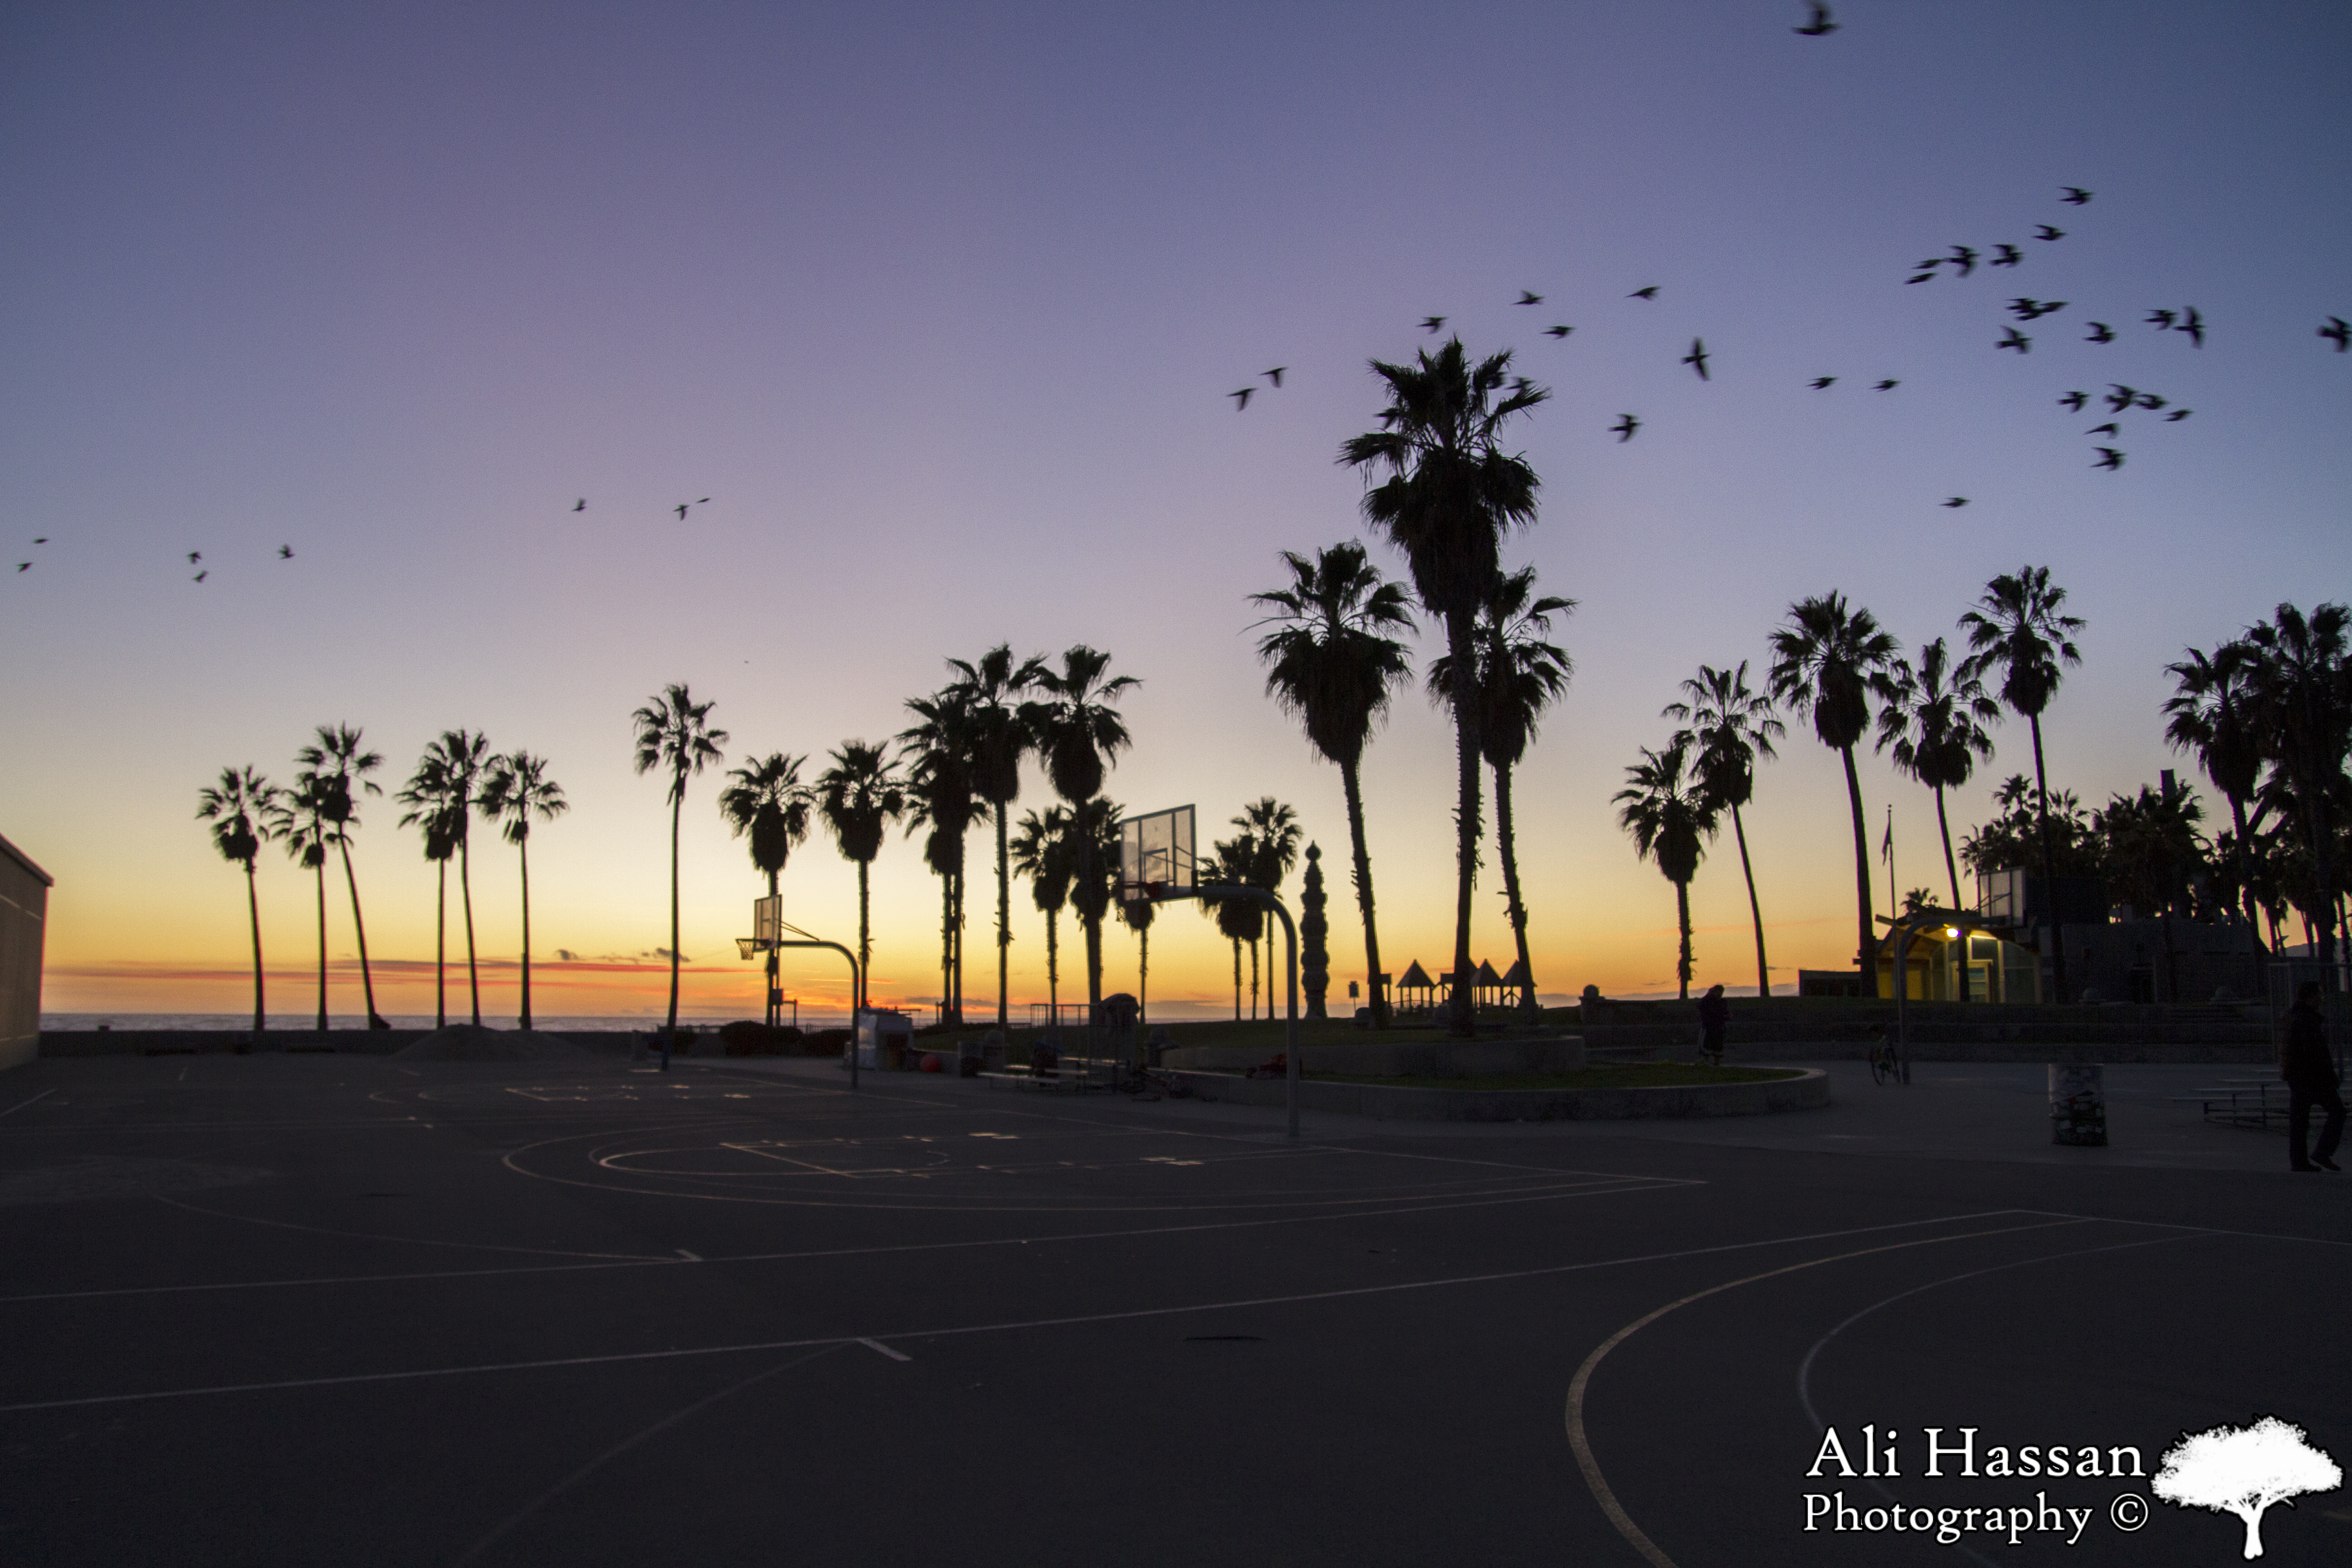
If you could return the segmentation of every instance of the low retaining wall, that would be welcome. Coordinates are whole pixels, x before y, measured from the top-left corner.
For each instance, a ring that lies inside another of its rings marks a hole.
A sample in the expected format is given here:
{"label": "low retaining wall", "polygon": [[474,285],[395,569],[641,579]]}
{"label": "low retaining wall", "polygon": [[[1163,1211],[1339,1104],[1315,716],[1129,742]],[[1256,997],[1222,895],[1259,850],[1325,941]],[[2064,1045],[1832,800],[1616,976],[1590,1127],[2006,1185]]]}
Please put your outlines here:
{"label": "low retaining wall", "polygon": [[[257,1037],[249,1030],[53,1030],[41,1033],[39,1055],[44,1058],[249,1052],[388,1056],[435,1032],[416,1029],[318,1031],[272,1028]],[[540,1037],[565,1041],[602,1054],[628,1054],[634,1037],[623,1032],[536,1030]],[[719,1054],[715,1034],[696,1040],[709,1054]]]}
{"label": "low retaining wall", "polygon": [[[1384,1042],[1381,1041],[1312,1044],[1301,1047],[1301,1067],[1307,1070],[1370,1076],[1473,1077],[1577,1071],[1589,1065],[1582,1038],[1556,1037],[1524,1040]],[[1260,1047],[1174,1047],[1164,1052],[1163,1065],[1172,1069],[1229,1073],[1243,1072],[1265,1064],[1282,1051]]]}
{"label": "low retaining wall", "polygon": [[[1823,1070],[1809,1068],[1794,1078],[1769,1081],[1666,1087],[1563,1089],[1477,1090],[1304,1080],[1298,1087],[1303,1110],[1384,1120],[1507,1121],[1662,1119],[1746,1115],[1822,1108],[1831,1104],[1829,1079]],[[1224,1073],[1186,1071],[1179,1074],[1196,1097],[1208,1100],[1275,1107],[1286,1106],[1287,1085],[1283,1079],[1253,1079]]]}

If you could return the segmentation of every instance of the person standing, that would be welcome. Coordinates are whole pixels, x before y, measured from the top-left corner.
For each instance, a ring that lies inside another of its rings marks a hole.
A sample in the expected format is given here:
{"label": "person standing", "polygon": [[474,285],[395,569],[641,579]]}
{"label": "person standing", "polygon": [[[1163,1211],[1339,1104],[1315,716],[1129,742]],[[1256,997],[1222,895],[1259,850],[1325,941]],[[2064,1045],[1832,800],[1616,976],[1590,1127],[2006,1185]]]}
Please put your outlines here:
{"label": "person standing", "polygon": [[1696,1005],[1702,1036],[1700,1048],[1709,1066],[1720,1067],[1723,1061],[1729,1009],[1722,985],[1718,984],[1710,987]]}
{"label": "person standing", "polygon": [[[2289,1089],[2289,1147],[2291,1169],[2299,1172],[2340,1170],[2332,1158],[2340,1142],[2346,1114],[2335,1067],[2327,1050],[2319,983],[2306,980],[2299,988],[2295,1002],[2286,1015],[2286,1030],[2281,1054],[2282,1076]],[[2315,1106],[2326,1112],[2316,1146],[2308,1144],[2308,1120]]]}

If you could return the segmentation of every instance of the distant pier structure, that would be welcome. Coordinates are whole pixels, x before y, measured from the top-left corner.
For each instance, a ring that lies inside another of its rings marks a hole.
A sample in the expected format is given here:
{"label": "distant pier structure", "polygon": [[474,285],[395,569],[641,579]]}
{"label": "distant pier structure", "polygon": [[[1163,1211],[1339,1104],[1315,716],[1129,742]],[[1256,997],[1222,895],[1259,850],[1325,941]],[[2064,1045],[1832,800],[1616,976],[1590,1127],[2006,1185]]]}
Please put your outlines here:
{"label": "distant pier structure", "polygon": [[38,1055],[41,990],[47,895],[54,881],[41,868],[7,840],[0,837],[0,1070],[31,1061]]}

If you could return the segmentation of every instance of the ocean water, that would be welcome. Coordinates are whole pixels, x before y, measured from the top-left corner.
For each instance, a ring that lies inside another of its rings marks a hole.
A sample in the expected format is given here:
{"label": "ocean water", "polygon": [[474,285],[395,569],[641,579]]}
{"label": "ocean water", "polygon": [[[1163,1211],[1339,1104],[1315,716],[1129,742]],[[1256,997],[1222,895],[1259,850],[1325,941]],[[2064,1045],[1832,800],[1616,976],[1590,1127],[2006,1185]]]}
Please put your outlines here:
{"label": "ocean water", "polygon": [[[46,1031],[95,1030],[102,1026],[124,1030],[236,1030],[251,1028],[252,1014],[119,1013],[43,1013],[39,1026]],[[534,1013],[534,1027],[553,1031],[607,1032],[641,1032],[659,1029],[667,1016],[567,1016]],[[298,1014],[271,1013],[266,1021],[270,1030],[308,1033],[316,1026],[315,1011]],[[681,1011],[680,1026],[711,1029],[745,1016],[740,1013],[696,1015]],[[803,1008],[799,1021],[803,1029],[845,1027],[847,1014],[824,1015]],[[394,1028],[428,1030],[436,1026],[433,1015],[386,1015]],[[330,1014],[331,1030],[362,1030],[365,1025],[362,1014]],[[486,1026],[509,1030],[519,1026],[517,1017],[485,1015]],[[450,1023],[470,1023],[470,1013],[451,1012]]]}

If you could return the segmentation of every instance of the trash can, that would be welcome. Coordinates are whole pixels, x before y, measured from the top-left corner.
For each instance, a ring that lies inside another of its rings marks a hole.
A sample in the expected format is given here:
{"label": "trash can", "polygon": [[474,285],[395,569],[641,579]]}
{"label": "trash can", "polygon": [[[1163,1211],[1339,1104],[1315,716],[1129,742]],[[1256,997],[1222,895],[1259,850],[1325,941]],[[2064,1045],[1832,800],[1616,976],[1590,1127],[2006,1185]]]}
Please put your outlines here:
{"label": "trash can", "polygon": [[893,1009],[869,1009],[857,1014],[851,1048],[860,1068],[874,1070],[902,1070],[914,1065],[908,1059],[912,1038],[912,1020],[908,1015]]}
{"label": "trash can", "polygon": [[2048,1069],[2048,1097],[2053,1144],[2078,1146],[2106,1146],[2108,1142],[2102,1067],[2097,1065],[2050,1066]]}

